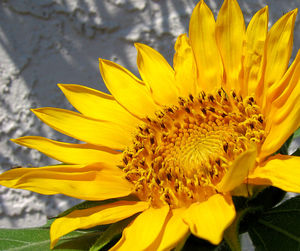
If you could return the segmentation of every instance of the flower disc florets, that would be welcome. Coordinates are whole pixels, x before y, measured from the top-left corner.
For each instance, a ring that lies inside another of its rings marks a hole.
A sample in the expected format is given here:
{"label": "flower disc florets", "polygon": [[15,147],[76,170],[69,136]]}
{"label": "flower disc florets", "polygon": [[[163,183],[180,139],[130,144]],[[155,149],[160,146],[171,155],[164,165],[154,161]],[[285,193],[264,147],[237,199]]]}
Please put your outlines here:
{"label": "flower disc florets", "polygon": [[264,140],[264,120],[259,108],[256,104],[254,98],[250,96],[244,99],[236,95],[233,90],[228,96],[223,89],[219,89],[214,95],[201,92],[198,97],[179,98],[179,106],[166,107],[162,110],[157,112],[155,119],[147,118],[144,124],[139,126],[139,131],[135,136],[133,147],[126,150],[123,157],[124,169],[127,179],[135,185],[136,192],[141,200],[150,200],[155,207],[167,203],[174,208],[188,205],[196,201],[201,201],[218,192],[216,186],[220,181],[233,161],[238,155],[247,150],[251,142],[256,142],[258,148]]}

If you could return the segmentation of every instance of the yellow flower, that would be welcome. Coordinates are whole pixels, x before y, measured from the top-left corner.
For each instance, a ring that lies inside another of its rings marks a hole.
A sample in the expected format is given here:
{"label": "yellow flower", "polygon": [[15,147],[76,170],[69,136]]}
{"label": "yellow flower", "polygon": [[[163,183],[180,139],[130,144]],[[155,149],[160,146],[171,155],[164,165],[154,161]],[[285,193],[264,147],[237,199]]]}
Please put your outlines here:
{"label": "yellow flower", "polygon": [[[263,8],[255,14],[246,30],[242,13],[236,0],[225,0],[216,20],[207,5],[201,0],[195,8],[190,21],[189,36],[183,34],[177,38],[173,69],[158,52],[144,44],[135,44],[138,52],[137,63],[142,81],[119,65],[100,58],[100,72],[111,95],[78,85],[59,85],[68,100],[80,113],[54,108],[42,108],[32,110],[41,120],[56,130],[87,143],[79,144],[63,143],[36,136],[22,137],[12,141],[37,150],[66,164],[36,168],[21,168],[8,171],[0,175],[0,184],[8,187],[25,189],[48,195],[60,193],[84,200],[103,200],[120,197],[116,202],[72,212],[67,216],[55,220],[51,228],[51,248],[55,245],[60,237],[78,228],[89,228],[97,225],[113,223],[140,213],[125,229],[120,240],[111,250],[163,250],[172,248],[191,233],[216,245],[222,240],[224,231],[233,221],[236,213],[231,196],[243,193],[248,185],[272,185],[291,192],[300,192],[300,157],[273,155],[300,125],[300,52],[287,70],[292,49],[293,31],[297,10],[284,14],[268,32],[268,7]],[[136,200],[126,200],[126,195],[136,195]]]}

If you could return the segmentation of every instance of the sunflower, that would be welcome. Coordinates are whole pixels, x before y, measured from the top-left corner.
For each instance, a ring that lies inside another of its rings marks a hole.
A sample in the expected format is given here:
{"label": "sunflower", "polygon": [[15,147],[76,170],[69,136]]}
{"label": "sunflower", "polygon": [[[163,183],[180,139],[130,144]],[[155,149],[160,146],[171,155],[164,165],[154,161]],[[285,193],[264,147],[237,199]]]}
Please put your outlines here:
{"label": "sunflower", "polygon": [[121,238],[111,250],[163,250],[173,248],[191,233],[214,244],[220,243],[225,229],[232,223],[237,214],[231,197],[238,195],[251,196],[251,188],[257,185],[274,186],[290,192],[300,192],[300,157],[274,154],[300,125],[300,63],[300,52],[288,69],[289,60],[292,52],[293,32],[297,10],[290,11],[279,19],[268,32],[268,6],[256,13],[246,28],[241,10],[236,0],[225,0],[215,21],[213,14],[203,0],[199,2],[192,13],[188,35],[180,35],[176,41],[173,69],[166,61],[161,54],[144,44],[135,44],[138,54],[136,58],[141,80],[121,66],[100,58],[100,72],[111,95],[82,86],[69,84],[59,84],[60,89],[79,113],[58,108],[41,108],[32,110],[36,116],[52,128],[85,143],[78,144],[64,143],[37,136],[22,137],[12,140],[21,145],[35,149],[63,163],[58,165],[35,168],[21,168],[9,170],[0,176],[0,184],[8,187],[25,189],[46,195],[63,194],[84,200],[99,201],[118,198],[112,202],[81,210],[76,210],[54,221],[50,230],[52,249],[62,236],[74,230],[112,223],[134,216],[136,216],[124,230]]}

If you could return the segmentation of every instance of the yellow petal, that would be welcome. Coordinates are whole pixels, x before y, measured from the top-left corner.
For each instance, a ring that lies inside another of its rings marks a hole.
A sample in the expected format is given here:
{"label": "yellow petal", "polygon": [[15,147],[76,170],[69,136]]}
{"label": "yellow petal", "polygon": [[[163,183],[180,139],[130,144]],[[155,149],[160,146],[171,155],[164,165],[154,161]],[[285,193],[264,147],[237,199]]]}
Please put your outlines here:
{"label": "yellow petal", "polygon": [[231,224],[235,217],[235,209],[232,201],[230,196],[224,196],[220,194],[217,194],[212,196],[206,201],[201,202],[192,204],[185,213],[183,219],[189,226],[191,232],[198,237],[207,240],[215,245],[219,244],[222,240],[224,230]]}
{"label": "yellow petal", "polygon": [[261,149],[260,158],[262,159],[273,153],[279,149],[289,137],[292,133],[298,129],[300,125],[300,64],[298,63],[294,70],[289,78],[288,85],[278,98],[272,102],[271,110],[268,114],[266,128],[267,136],[263,144]]}
{"label": "yellow petal", "polygon": [[140,120],[133,116],[118,103],[116,101],[112,96],[90,88],[78,85],[70,84],[58,84],[59,87],[65,95],[71,104],[81,113],[86,116],[97,119],[101,120],[110,121],[119,124],[125,125],[129,127],[134,127],[141,122]]}
{"label": "yellow petal", "polygon": [[215,35],[215,22],[214,17],[212,13],[203,0],[201,0],[194,9],[190,20],[189,29],[189,35],[197,66],[200,88],[204,90],[209,92],[221,86],[221,84],[223,73],[223,67],[218,47],[217,47]]}
{"label": "yellow petal", "polygon": [[242,184],[244,180],[248,175],[251,169],[254,167],[256,159],[257,154],[257,150],[255,145],[251,145],[248,150],[239,155],[233,162],[224,176],[221,181],[217,186],[217,190],[221,192],[229,192],[238,186]]}
{"label": "yellow petal", "polygon": [[120,251],[137,250],[144,250],[148,248],[151,250],[150,246],[158,237],[164,226],[169,210],[169,206],[164,206],[160,208],[150,208],[142,213],[127,227],[126,227],[120,240],[110,251],[116,250]]}
{"label": "yellow petal", "polygon": [[243,15],[239,6],[236,0],[225,0],[219,12],[218,17],[216,23],[216,36],[217,44],[221,54],[225,71],[226,79],[226,88],[229,89],[234,88],[239,94],[240,90],[240,77],[242,68],[242,64],[243,46],[245,38],[245,27]]}
{"label": "yellow petal", "polygon": [[[292,50],[293,38],[293,33],[297,10],[297,9],[289,12],[280,18],[272,27],[268,33],[266,41],[264,61],[264,75],[257,88],[256,93],[256,99],[258,103],[263,109],[266,113],[265,105],[269,105],[266,98],[270,89],[276,82],[280,80],[286,71],[288,65]],[[267,116],[267,113],[263,114]]]}
{"label": "yellow petal", "polygon": [[267,42],[266,55],[266,65],[264,81],[265,88],[267,89],[277,81],[283,76],[287,68],[291,54],[292,50],[293,40],[293,33],[295,21],[297,13],[297,9],[287,13],[283,16],[273,25],[268,34],[266,44]]}
{"label": "yellow petal", "polygon": [[[295,59],[291,65],[288,70],[281,79],[272,85],[268,90],[266,99],[267,101],[263,111],[267,118],[270,114],[270,110],[273,105],[273,103],[276,99],[276,106],[279,107],[283,106],[294,89],[296,84],[297,84],[297,80],[296,82],[294,77],[299,78],[299,74],[296,73],[300,70],[299,64],[300,66],[300,50],[299,50],[295,58]],[[271,123],[266,125],[267,129],[271,125],[272,119],[266,122],[271,122]]]}
{"label": "yellow petal", "polygon": [[261,185],[271,185],[277,187],[286,191],[291,192],[300,193],[300,157],[293,156],[289,156],[277,154],[277,155],[271,157],[265,162],[255,169],[253,173],[248,177],[248,181],[250,184]]}
{"label": "yellow petal", "polygon": [[109,224],[114,223],[131,216],[146,209],[150,205],[146,202],[138,201],[120,201],[113,203],[80,210],[76,210],[72,212],[66,216],[56,219],[52,224],[50,229],[51,247],[52,249],[59,239],[61,237],[77,229],[85,229],[93,227],[99,225]]}
{"label": "yellow petal", "polygon": [[16,168],[3,173],[0,176],[0,185],[12,188],[24,189],[35,192],[47,195],[62,194],[76,198],[87,200],[102,200],[126,196],[130,194],[132,190],[132,186],[124,177],[124,172],[116,167],[112,167],[101,163],[93,163],[95,164],[85,166],[83,165],[66,165],[48,166],[36,168]]}
{"label": "yellow petal", "polygon": [[86,164],[98,162],[102,162],[109,163],[113,165],[118,165],[121,161],[122,155],[120,152],[109,149],[104,147],[96,146],[88,144],[75,144],[60,142],[37,136],[26,136],[16,139],[12,139],[12,141],[18,144],[31,148],[35,149],[45,154],[50,157],[67,164]]}
{"label": "yellow petal", "polygon": [[142,81],[141,81],[125,68],[108,60],[100,59],[99,61],[100,71],[103,79],[108,89],[117,101],[128,111],[141,118],[148,116],[153,115],[158,108],[155,104],[151,97],[150,93]]}
{"label": "yellow petal", "polygon": [[[272,108],[274,107],[275,110],[279,109],[292,102],[293,98],[295,98],[300,91],[300,88],[298,84],[300,79],[300,52],[299,52],[294,62],[289,70],[282,80],[281,83],[282,86],[278,86],[277,90],[274,91],[278,93],[273,96],[272,103]],[[271,115],[273,115],[272,110],[271,108]]]}
{"label": "yellow petal", "polygon": [[161,234],[161,238],[158,240],[160,243],[156,249],[157,250],[171,250],[182,240],[189,234],[189,229],[188,225],[183,222],[182,216],[186,209],[184,208],[177,208],[179,209],[175,209],[171,210],[169,219],[167,221],[164,230]]}
{"label": "yellow petal", "polygon": [[95,120],[84,116],[78,113],[62,109],[54,108],[40,108],[32,110],[38,118],[39,118],[45,123],[54,129],[67,135],[85,142],[97,145],[109,147],[113,149],[123,149],[131,143],[131,132],[120,126],[112,122],[106,121]]}
{"label": "yellow petal", "polygon": [[246,35],[246,49],[244,63],[244,80],[245,96],[254,94],[261,77],[263,62],[265,42],[267,36],[268,26],[268,5],[266,7],[257,12],[253,17],[250,22],[247,28]]}
{"label": "yellow petal", "polygon": [[161,54],[147,45],[136,43],[135,45],[138,51],[137,60],[138,69],[141,76],[146,85],[150,88],[153,98],[158,104],[165,105],[174,104],[178,104],[178,91],[175,84],[174,73],[173,69],[171,67]]}
{"label": "yellow petal", "polygon": [[174,60],[173,64],[175,72],[175,82],[181,96],[188,96],[189,94],[196,95],[197,74],[196,70],[196,66],[193,52],[186,34],[178,36],[175,46],[175,50],[176,52],[174,56]]}

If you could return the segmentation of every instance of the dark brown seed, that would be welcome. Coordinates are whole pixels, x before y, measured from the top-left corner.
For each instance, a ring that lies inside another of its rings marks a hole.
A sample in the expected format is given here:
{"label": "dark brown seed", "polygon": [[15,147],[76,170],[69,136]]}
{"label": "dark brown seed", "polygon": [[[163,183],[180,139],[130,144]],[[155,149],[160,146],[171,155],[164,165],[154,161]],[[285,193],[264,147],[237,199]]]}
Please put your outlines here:
{"label": "dark brown seed", "polygon": [[210,94],[209,99],[211,102],[214,102],[215,98],[211,95]]}
{"label": "dark brown seed", "polygon": [[167,112],[173,113],[174,112],[172,108],[169,107],[167,110],[169,111]]}
{"label": "dark brown seed", "polygon": [[151,136],[150,139],[150,143],[153,144],[154,144],[155,140],[153,136]]}
{"label": "dark brown seed", "polygon": [[174,186],[176,193],[178,191],[179,187],[178,183],[177,185],[176,183],[175,188]]}
{"label": "dark brown seed", "polygon": [[215,108],[211,107],[208,109],[212,112],[215,112]]}
{"label": "dark brown seed", "polygon": [[226,153],[227,153],[228,147],[228,143],[227,143],[223,145],[223,148]]}

